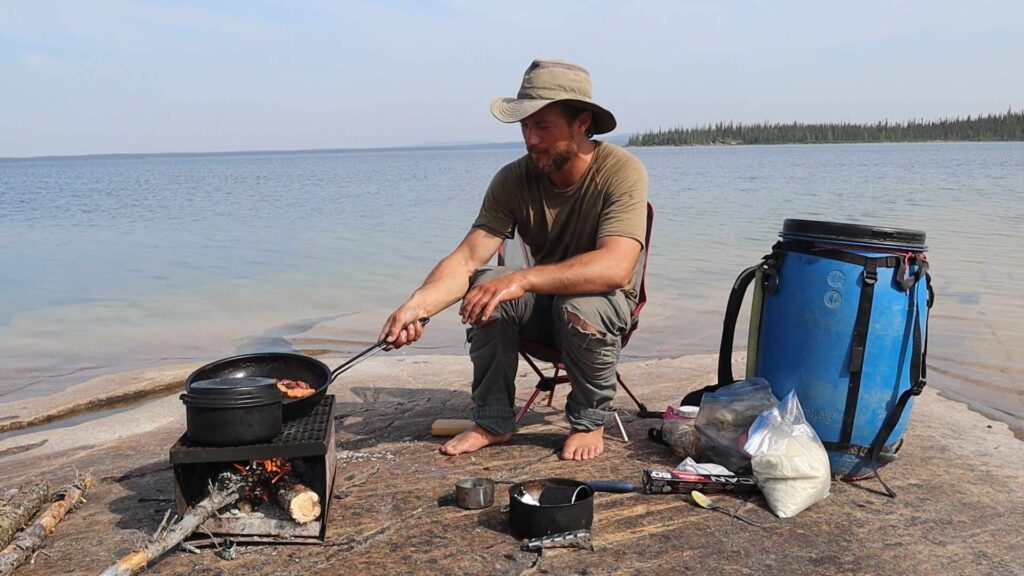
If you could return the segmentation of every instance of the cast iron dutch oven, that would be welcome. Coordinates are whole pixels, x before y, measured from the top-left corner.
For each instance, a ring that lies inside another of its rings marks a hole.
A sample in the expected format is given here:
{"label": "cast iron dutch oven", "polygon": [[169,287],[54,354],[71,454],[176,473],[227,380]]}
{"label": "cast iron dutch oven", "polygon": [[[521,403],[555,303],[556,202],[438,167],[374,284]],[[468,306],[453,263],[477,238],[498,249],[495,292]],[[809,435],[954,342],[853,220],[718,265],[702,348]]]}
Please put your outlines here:
{"label": "cast iron dutch oven", "polygon": [[[186,381],[186,391],[190,393],[193,385],[201,381],[212,379],[254,377],[299,380],[307,383],[315,390],[314,394],[301,398],[283,398],[282,403],[282,415],[285,422],[308,415],[319,404],[326,392],[328,386],[343,372],[387,346],[386,342],[382,340],[357,355],[343,364],[332,370],[324,363],[311,357],[294,353],[272,352],[241,355],[215,361],[198,369],[190,375]],[[419,320],[424,326],[429,322],[429,318],[424,318]]]}
{"label": "cast iron dutch oven", "polygon": [[224,446],[252,444],[270,440],[278,435],[282,428],[282,395],[273,378],[245,377],[211,379],[197,382],[191,386],[188,392],[179,396],[186,407],[187,437],[196,444],[212,446]]}

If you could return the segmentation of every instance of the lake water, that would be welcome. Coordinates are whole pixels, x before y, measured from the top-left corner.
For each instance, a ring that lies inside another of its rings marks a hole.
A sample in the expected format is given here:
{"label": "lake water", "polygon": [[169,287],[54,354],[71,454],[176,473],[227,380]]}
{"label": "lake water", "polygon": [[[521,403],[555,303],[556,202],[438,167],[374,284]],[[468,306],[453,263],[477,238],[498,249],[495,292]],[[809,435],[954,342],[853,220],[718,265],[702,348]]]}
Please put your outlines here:
{"label": "lake water", "polygon": [[[44,159],[0,161],[0,402],[49,393],[95,376],[135,368],[215,358],[255,350],[327,349],[349,354],[372,344],[385,317],[466,233],[493,172],[522,153],[518,148],[494,148]],[[931,318],[930,385],[1020,423],[1024,412],[1024,316],[1019,301],[1024,230],[1024,143],[922,144],[718,147],[631,149],[648,167],[656,216],[648,279],[650,302],[625,356],[643,358],[717,351],[725,302],[734,277],[770,250],[785,218],[809,218],[925,230],[937,299]],[[439,315],[413,353],[463,353],[463,334],[453,309]]]}

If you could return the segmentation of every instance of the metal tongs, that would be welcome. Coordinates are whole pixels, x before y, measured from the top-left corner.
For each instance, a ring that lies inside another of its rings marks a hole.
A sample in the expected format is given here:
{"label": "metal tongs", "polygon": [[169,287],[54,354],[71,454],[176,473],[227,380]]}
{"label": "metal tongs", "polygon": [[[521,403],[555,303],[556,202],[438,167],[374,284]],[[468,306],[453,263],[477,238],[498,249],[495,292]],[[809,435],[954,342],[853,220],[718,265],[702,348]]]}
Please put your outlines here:
{"label": "metal tongs", "polygon": [[[390,343],[383,339],[376,343],[336,368],[331,372],[331,381],[344,372],[366,359],[372,356],[383,349]],[[421,325],[426,326],[431,319],[427,317],[418,319]]]}

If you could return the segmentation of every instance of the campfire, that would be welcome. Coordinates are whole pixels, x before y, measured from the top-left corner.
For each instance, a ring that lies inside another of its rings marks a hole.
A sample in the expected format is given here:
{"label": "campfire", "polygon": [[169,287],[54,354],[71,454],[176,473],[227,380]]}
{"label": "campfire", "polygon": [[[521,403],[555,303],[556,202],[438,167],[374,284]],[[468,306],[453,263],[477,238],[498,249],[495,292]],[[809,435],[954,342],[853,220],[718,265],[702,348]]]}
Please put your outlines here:
{"label": "campfire", "polygon": [[239,446],[212,447],[193,445],[185,435],[171,448],[170,459],[174,469],[175,491],[179,514],[183,516],[209,495],[223,477],[238,485],[237,497],[220,506],[203,522],[194,539],[201,540],[208,533],[218,536],[228,536],[239,542],[266,542],[323,543],[336,464],[333,418],[334,397],[328,394],[316,409],[307,416],[285,423],[281,435],[267,443]]}
{"label": "campfire", "polygon": [[245,486],[245,491],[236,504],[236,510],[245,515],[251,514],[264,503],[273,499],[283,510],[287,511],[292,519],[299,524],[305,524],[319,518],[321,513],[320,497],[316,492],[308,487],[293,475],[293,463],[286,458],[254,459],[246,466],[236,463],[232,465],[240,472]]}
{"label": "campfire", "polygon": [[178,515],[168,525],[169,511],[149,544],[125,556],[102,572],[101,576],[129,576],[145,568],[149,562],[186,541],[217,544],[220,552],[233,556],[234,544],[221,549],[216,536],[229,536],[235,542],[266,542],[323,543],[336,464],[334,440],[334,396],[326,394],[311,414],[285,424],[280,435],[267,443],[238,446],[205,446],[193,444],[185,433],[170,450]]}

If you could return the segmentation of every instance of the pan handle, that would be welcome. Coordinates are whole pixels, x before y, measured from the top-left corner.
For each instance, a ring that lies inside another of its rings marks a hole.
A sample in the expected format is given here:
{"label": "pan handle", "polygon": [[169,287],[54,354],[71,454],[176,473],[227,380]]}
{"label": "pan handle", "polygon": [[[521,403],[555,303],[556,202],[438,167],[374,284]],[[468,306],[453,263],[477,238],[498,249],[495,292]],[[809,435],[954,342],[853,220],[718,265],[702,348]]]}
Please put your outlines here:
{"label": "pan handle", "polygon": [[[386,340],[381,340],[336,368],[332,370],[330,378],[328,382],[331,383],[341,374],[357,364],[375,354],[387,346]],[[426,326],[431,318],[428,317],[418,319],[422,326]]]}
{"label": "pan handle", "polygon": [[629,493],[639,491],[637,485],[628,482],[609,480],[590,480],[582,482],[596,492],[615,493]]}

